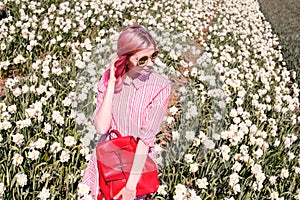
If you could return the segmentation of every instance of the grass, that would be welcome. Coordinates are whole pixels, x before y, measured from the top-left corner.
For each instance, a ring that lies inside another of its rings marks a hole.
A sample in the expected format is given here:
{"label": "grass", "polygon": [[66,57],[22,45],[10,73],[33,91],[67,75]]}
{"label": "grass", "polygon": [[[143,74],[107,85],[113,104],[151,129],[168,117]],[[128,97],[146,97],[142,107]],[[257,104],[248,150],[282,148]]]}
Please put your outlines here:
{"label": "grass", "polygon": [[278,35],[280,44],[281,44],[284,58],[287,64],[287,68],[290,70],[294,70],[297,72],[297,76],[298,82],[300,79],[300,16],[300,0],[271,0],[273,1],[265,0],[259,0],[261,10],[264,14],[266,20],[270,22],[271,25],[274,32]]}

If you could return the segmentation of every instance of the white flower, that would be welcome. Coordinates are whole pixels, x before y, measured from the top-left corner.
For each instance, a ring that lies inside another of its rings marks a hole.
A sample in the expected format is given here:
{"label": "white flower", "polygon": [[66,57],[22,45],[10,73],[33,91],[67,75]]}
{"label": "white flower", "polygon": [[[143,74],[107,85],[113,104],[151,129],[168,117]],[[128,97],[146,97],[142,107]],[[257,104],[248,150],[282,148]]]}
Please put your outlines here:
{"label": "white flower", "polygon": [[242,166],[239,162],[234,162],[236,163],[232,166],[232,170],[237,171],[235,172],[239,172],[241,170]]}
{"label": "white flower", "polygon": [[8,110],[10,113],[14,113],[18,110],[17,109],[16,105],[12,105],[8,106]]}
{"label": "white flower", "polygon": [[74,88],[76,84],[77,83],[73,80],[69,80],[68,85],[69,83],[70,87]]}
{"label": "white flower", "polygon": [[20,173],[15,176],[17,181],[17,184],[22,187],[25,187],[23,186],[27,185],[27,175],[23,173]]}
{"label": "white flower", "polygon": [[240,184],[235,184],[237,185],[233,186],[233,190],[235,194],[239,193],[240,191]]}
{"label": "white flower", "polygon": [[203,142],[207,139],[207,138],[206,134],[202,131],[200,131],[198,136],[202,143]]}
{"label": "white flower", "polygon": [[[8,61],[3,61],[5,62],[0,62],[0,69],[2,69],[7,70],[10,64],[10,62]],[[15,84],[11,82],[12,78],[11,80],[10,78],[6,81],[5,86],[11,89],[11,88],[14,86],[10,84]]]}
{"label": "white flower", "polygon": [[189,109],[188,107],[188,110],[186,114],[186,119],[189,119],[198,115],[197,106],[193,105],[192,106],[191,105]]}
{"label": "white flower", "polygon": [[[6,104],[1,102],[0,103],[0,111],[5,112],[7,108]],[[10,81],[11,80],[13,79],[7,79],[6,83]],[[6,87],[8,87],[7,85]]]}
{"label": "white flower", "polygon": [[272,191],[272,193],[270,195],[270,199],[272,200],[276,200],[280,197],[279,196],[278,192],[274,191]]}
{"label": "white flower", "polygon": [[289,176],[289,171],[286,169],[282,169],[281,172],[280,177],[283,178],[288,178]]}
{"label": "white flower", "polygon": [[262,172],[262,168],[261,165],[257,164],[253,165],[251,168],[251,172],[255,175],[256,175]]}
{"label": "white flower", "polygon": [[18,87],[17,88],[13,90],[13,95],[16,97],[20,96],[22,94],[22,90]]}
{"label": "white flower", "polygon": [[238,116],[237,110],[235,109],[233,109],[231,110],[229,116],[230,114],[230,117],[234,118]]}
{"label": "white flower", "polygon": [[54,153],[56,153],[60,151],[61,149],[62,151],[62,148],[60,144],[61,143],[55,142],[50,146],[50,151]]}
{"label": "white flower", "polygon": [[186,194],[187,190],[185,186],[181,184],[177,184],[175,187],[175,192],[176,196],[179,196],[184,197]]}
{"label": "white flower", "polygon": [[171,124],[175,122],[175,118],[171,116],[167,116],[166,118],[167,124]]}
{"label": "white flower", "polygon": [[9,121],[5,120],[1,123],[0,121],[0,131],[2,129],[7,130],[12,127],[12,125]]}
{"label": "white flower", "polygon": [[265,179],[266,178],[264,173],[260,173],[255,176],[258,182],[258,183],[262,183]]}
{"label": "white flower", "polygon": [[17,144],[19,147],[24,141],[24,136],[22,134],[16,133],[18,134],[12,135],[13,138],[13,142]]}
{"label": "white flower", "polygon": [[280,144],[280,142],[277,138],[274,143],[274,147],[278,147]]}
{"label": "white flower", "polygon": [[294,159],[295,158],[295,154],[292,152],[288,152],[289,160],[290,161]]}
{"label": "white flower", "polygon": [[200,145],[201,141],[199,138],[195,138],[193,141],[193,146],[199,147],[198,146]]}
{"label": "white flower", "polygon": [[299,200],[300,200],[300,189],[298,189],[297,192],[296,196],[294,196],[294,199]]}
{"label": "white flower", "polygon": [[197,75],[197,68],[195,67],[193,67],[190,73],[192,77],[196,77]]}
{"label": "white flower", "polygon": [[233,187],[237,184],[238,184],[240,176],[236,173],[234,173],[230,175],[230,179],[229,184],[232,188]]}
{"label": "white flower", "polygon": [[49,133],[51,130],[52,129],[51,124],[47,123],[46,122],[42,131],[45,133]]}
{"label": "white flower", "polygon": [[230,158],[229,154],[222,154],[222,157],[224,161],[228,161]]}
{"label": "white flower", "polygon": [[54,120],[61,116],[59,111],[54,110],[52,113],[52,117]]}
{"label": "white flower", "polygon": [[47,143],[47,141],[43,139],[39,138],[35,143],[35,148],[40,149],[44,148],[46,143]]}
{"label": "white flower", "polygon": [[0,48],[3,52],[6,48],[6,47],[5,43],[1,43]]}
{"label": "white flower", "polygon": [[181,67],[187,68],[188,67],[188,63],[187,63],[183,60],[182,60],[178,63],[181,63],[179,64],[183,66]]}
{"label": "white flower", "polygon": [[263,151],[259,148],[259,149],[253,152],[253,154],[257,159],[261,157],[263,155]]}
{"label": "white flower", "polygon": [[197,179],[196,183],[199,188],[203,188],[203,189],[207,188],[208,182],[207,183],[207,178],[205,177],[201,179]]}
{"label": "white flower", "polygon": [[236,200],[232,197],[228,198],[223,199],[225,200]]}
{"label": "white flower", "polygon": [[50,194],[49,189],[43,188],[41,192],[39,193],[38,198],[42,199],[40,200],[45,200],[49,198],[50,196]]}
{"label": "white flower", "polygon": [[168,187],[165,185],[159,185],[157,192],[160,196],[161,195],[165,196],[167,193],[166,188]]}
{"label": "white flower", "polygon": [[23,160],[23,156],[19,155],[21,154],[15,153],[13,159],[12,164],[17,166],[21,164],[22,164]]}
{"label": "white flower", "polygon": [[4,183],[0,183],[0,197],[4,194],[5,190],[5,188]]}
{"label": "white flower", "polygon": [[18,55],[17,57],[13,59],[13,62],[16,64],[23,63],[27,60],[21,55]]}
{"label": "white flower", "polygon": [[257,182],[253,182],[253,185],[252,183],[251,188],[255,191],[259,190],[258,189],[258,185]]}
{"label": "white flower", "polygon": [[90,190],[89,186],[87,184],[79,183],[78,188],[78,195],[80,196],[84,196],[88,194]]}
{"label": "white flower", "polygon": [[178,131],[172,131],[172,139],[175,141],[179,139],[180,135]]}
{"label": "white flower", "polygon": [[221,153],[223,154],[227,154],[231,151],[229,146],[225,145],[222,145],[221,148]]}
{"label": "white flower", "polygon": [[59,76],[60,75],[64,72],[63,71],[61,68],[57,68],[53,67],[51,70],[52,74],[55,74]]}
{"label": "white flower", "polygon": [[194,164],[190,164],[190,172],[194,173],[198,171],[199,167],[199,164],[195,163]]}
{"label": "white flower", "polygon": [[59,117],[55,120],[57,124],[62,125],[64,124],[64,118],[61,116]]}
{"label": "white flower", "polygon": [[82,147],[81,151],[80,149],[80,155],[81,153],[84,157],[85,156],[89,153],[89,149],[86,147]]}
{"label": "white flower", "polygon": [[87,94],[86,93],[82,93],[78,95],[78,98],[79,102],[84,102],[87,98]]}
{"label": "white flower", "polygon": [[186,133],[185,138],[189,141],[190,141],[194,140],[195,136],[195,132],[193,131],[186,131]]}
{"label": "white flower", "polygon": [[182,86],[182,88],[181,86],[178,90],[182,95],[183,93],[183,95],[187,93],[187,89],[186,88]]}
{"label": "white flower", "polygon": [[209,149],[213,149],[215,146],[215,142],[214,144],[213,140],[207,139],[204,141],[204,144],[205,148]]}
{"label": "white flower", "polygon": [[37,160],[40,153],[39,151],[33,149],[32,151],[28,152],[28,158],[30,158],[32,160]]}
{"label": "white flower", "polygon": [[79,69],[83,69],[85,67],[85,63],[79,60],[76,60],[75,62],[75,66],[79,68]]}
{"label": "white flower", "polygon": [[300,167],[293,166],[293,168],[295,172],[295,173],[300,174]]}
{"label": "white flower", "polygon": [[62,162],[66,162],[70,159],[70,155],[68,151],[63,150],[60,157],[60,161]]}
{"label": "white flower", "polygon": [[65,107],[67,107],[71,105],[72,101],[70,98],[66,97],[62,102]]}
{"label": "white flower", "polygon": [[179,109],[175,106],[173,105],[169,110],[171,114],[171,115],[175,115],[178,111]]}
{"label": "white flower", "polygon": [[214,133],[212,136],[213,139],[216,140],[220,140],[221,136],[222,135]]}
{"label": "white flower", "polygon": [[274,176],[270,176],[269,180],[271,184],[272,185],[276,184],[276,178],[278,177]]}
{"label": "white flower", "polygon": [[64,138],[64,144],[67,146],[74,146],[76,143],[75,138],[72,136],[68,136]]}
{"label": "white flower", "polygon": [[191,163],[193,162],[193,159],[194,155],[190,154],[185,154],[184,160],[186,161],[184,162]]}

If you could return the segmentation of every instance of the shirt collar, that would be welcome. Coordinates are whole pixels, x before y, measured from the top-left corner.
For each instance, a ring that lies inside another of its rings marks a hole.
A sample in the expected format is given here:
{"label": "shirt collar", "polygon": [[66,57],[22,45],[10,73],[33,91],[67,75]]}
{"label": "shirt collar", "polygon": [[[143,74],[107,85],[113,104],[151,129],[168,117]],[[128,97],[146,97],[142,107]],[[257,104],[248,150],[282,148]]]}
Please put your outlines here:
{"label": "shirt collar", "polygon": [[145,82],[146,81],[148,80],[150,75],[152,72],[152,71],[147,74],[142,74],[137,77],[138,78],[132,79],[128,76],[126,74],[124,81],[124,83],[128,85],[133,84],[133,86],[137,89],[141,87]]}

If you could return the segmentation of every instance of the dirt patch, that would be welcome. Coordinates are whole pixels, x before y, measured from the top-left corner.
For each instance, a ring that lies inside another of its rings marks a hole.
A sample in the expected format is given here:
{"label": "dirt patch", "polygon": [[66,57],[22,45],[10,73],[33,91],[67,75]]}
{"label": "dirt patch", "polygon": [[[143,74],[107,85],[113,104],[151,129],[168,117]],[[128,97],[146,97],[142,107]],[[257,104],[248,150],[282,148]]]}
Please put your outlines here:
{"label": "dirt patch", "polygon": [[6,79],[0,78],[0,99],[1,99],[6,96],[5,91],[5,83],[7,79],[6,77]]}
{"label": "dirt patch", "polygon": [[267,21],[269,21],[272,27],[273,32],[277,34],[279,38],[279,41],[282,46],[282,52],[284,56],[284,60],[286,61],[288,69],[297,71],[298,79],[300,78],[300,17],[300,0],[271,0],[273,1],[265,0],[259,0],[260,8],[264,15]]}
{"label": "dirt patch", "polygon": [[14,70],[9,70],[8,75],[6,78],[0,77],[0,99],[4,99],[6,96],[5,88],[5,84],[7,80],[7,79],[17,77],[21,76],[20,75],[20,70],[18,69],[12,69]]}

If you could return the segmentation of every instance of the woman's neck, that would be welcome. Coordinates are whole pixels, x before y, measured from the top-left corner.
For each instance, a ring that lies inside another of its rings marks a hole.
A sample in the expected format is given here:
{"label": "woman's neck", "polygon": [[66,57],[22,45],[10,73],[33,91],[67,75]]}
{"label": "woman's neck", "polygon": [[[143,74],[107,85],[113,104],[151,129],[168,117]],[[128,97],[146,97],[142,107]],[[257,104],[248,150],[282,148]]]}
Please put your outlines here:
{"label": "woman's neck", "polygon": [[142,74],[136,72],[132,70],[131,70],[127,72],[126,73],[126,74],[129,78],[133,80],[134,79],[138,77],[138,76]]}

